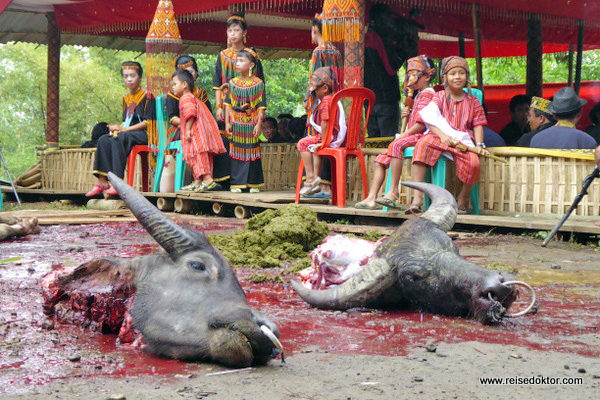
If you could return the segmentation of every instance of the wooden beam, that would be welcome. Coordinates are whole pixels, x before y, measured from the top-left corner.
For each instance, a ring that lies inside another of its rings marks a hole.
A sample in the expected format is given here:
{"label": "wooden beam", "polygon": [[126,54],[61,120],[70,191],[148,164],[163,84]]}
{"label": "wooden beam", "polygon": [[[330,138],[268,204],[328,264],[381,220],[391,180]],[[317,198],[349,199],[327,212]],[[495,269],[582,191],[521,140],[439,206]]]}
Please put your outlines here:
{"label": "wooden beam", "polygon": [[464,34],[463,32],[459,32],[458,40],[459,48],[459,56],[463,58],[466,58],[465,42],[464,38]]}
{"label": "wooden beam", "polygon": [[475,45],[476,70],[477,80],[477,88],[483,91],[483,80],[482,65],[481,42],[481,33],[479,21],[479,5],[476,3],[472,3],[472,16],[473,30]]}
{"label": "wooden beam", "polygon": [[581,80],[582,58],[583,54],[584,34],[584,20],[579,20],[578,28],[577,47],[577,57],[576,61],[575,74],[574,91],[579,95]]}
{"label": "wooden beam", "polygon": [[47,43],[48,41],[47,66],[47,93],[46,122],[46,142],[49,147],[58,147],[59,139],[59,114],[60,62],[60,51],[61,43],[60,32],[53,12],[45,13],[48,21]]}
{"label": "wooden beam", "polygon": [[542,58],[543,50],[542,25],[541,20],[538,14],[530,13],[528,21],[527,61],[526,84],[526,95],[542,97],[543,81],[543,73]]}

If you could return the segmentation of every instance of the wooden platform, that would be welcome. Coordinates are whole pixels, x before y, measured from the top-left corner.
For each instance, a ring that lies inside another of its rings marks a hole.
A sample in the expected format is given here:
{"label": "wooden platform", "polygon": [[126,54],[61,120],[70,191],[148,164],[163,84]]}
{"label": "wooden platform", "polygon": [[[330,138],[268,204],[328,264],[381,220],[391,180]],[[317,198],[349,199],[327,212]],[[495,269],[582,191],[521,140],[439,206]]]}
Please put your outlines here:
{"label": "wooden platform", "polygon": [[[237,194],[224,191],[204,193],[191,193],[187,192],[167,193],[146,192],[142,194],[155,202],[159,198],[177,198],[202,205],[208,205],[215,203],[246,207],[253,211],[259,211],[265,209],[277,209],[294,202],[295,194],[291,191],[264,191],[256,194],[244,193]],[[506,215],[491,212],[483,211],[481,215],[458,215],[456,226],[466,229],[475,228],[491,229],[496,228],[541,231],[550,231],[563,215],[543,215],[535,216],[504,213]],[[351,207],[341,208],[327,204],[327,200],[313,199],[302,199],[301,204],[308,206],[319,214],[341,219],[351,218],[361,224],[386,225],[391,226],[413,216],[407,216],[402,212],[393,211],[385,212],[378,210],[366,210],[356,209]],[[44,221],[51,223],[63,219],[72,223],[85,223],[135,220],[127,210],[103,211],[74,211],[74,213],[90,214],[85,218],[75,214],[65,215],[59,215],[55,211],[45,210]],[[561,232],[568,232],[588,234],[600,234],[600,228],[594,224],[599,218],[572,215],[562,227]],[[84,192],[35,189],[19,189],[17,193],[31,195],[61,197],[59,196],[81,197],[81,202],[85,201]],[[12,188],[2,186],[1,190],[11,197]],[[20,211],[23,215],[27,215],[29,211]]]}

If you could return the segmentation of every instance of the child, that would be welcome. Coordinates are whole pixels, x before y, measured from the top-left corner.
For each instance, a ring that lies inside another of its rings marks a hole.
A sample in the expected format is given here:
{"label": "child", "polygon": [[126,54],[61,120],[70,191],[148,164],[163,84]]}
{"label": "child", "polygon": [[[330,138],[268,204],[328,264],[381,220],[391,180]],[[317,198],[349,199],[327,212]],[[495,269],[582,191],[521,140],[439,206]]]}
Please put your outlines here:
{"label": "child", "polygon": [[[246,48],[246,38],[248,26],[243,13],[233,13],[227,20],[226,26],[227,42],[228,47],[220,52],[217,58],[215,66],[215,72],[213,82],[213,90],[215,90],[216,106],[216,116],[218,121],[224,121],[225,116],[224,107],[224,100],[227,94],[227,85],[230,80],[236,76],[236,63],[238,52]],[[264,76],[261,62],[257,59],[253,73],[264,82]]]}
{"label": "child", "polygon": [[108,124],[110,134],[101,136],[98,140],[94,161],[93,173],[98,180],[90,191],[86,193],[86,197],[96,196],[106,191],[106,196],[115,196],[119,194],[115,188],[110,186],[107,177],[108,172],[112,172],[119,177],[123,179],[128,155],[134,146],[148,144],[147,129],[147,117],[152,114],[153,102],[148,101],[146,92],[142,89],[141,84],[143,69],[139,63],[134,61],[127,61],[122,63],[121,70],[122,78],[129,92],[123,98],[123,122],[119,124]]}
{"label": "child", "polygon": [[[407,130],[389,145],[387,151],[379,155],[375,160],[375,171],[368,196],[353,207],[360,209],[378,209],[380,205],[392,208],[403,208],[397,202],[399,198],[399,182],[402,171],[403,153],[406,148],[414,146],[423,135],[427,133],[425,125],[417,120],[419,111],[431,101],[435,92],[429,85],[435,74],[435,69],[433,65],[433,60],[424,55],[408,59],[404,85],[406,89],[412,89],[416,95],[414,99],[412,109],[405,107],[402,111],[402,118],[408,118]],[[391,188],[382,197],[375,199],[385,179],[385,170],[391,165]]]}
{"label": "child", "polygon": [[[449,153],[453,158],[456,164],[456,174],[463,184],[457,198],[459,214],[467,213],[471,188],[478,179],[480,170],[478,155],[472,152],[464,152],[455,148],[456,144],[462,143],[471,147],[475,146],[481,155],[490,154],[485,149],[483,138],[483,127],[487,122],[483,108],[475,96],[470,94],[469,68],[467,62],[464,58],[454,56],[443,59],[442,64],[442,79],[445,90],[436,93],[431,101],[420,113],[419,122],[426,123],[433,134],[426,135],[416,144],[413,157],[413,181],[424,182],[426,168],[434,166],[442,153]],[[416,190],[412,203],[405,213],[414,213],[422,211],[423,193]],[[465,87],[469,88],[468,92],[463,91]]]}
{"label": "child", "polygon": [[[297,147],[305,167],[306,179],[301,192],[305,197],[318,198],[331,198],[331,185],[323,181],[316,174],[320,167],[320,157],[315,154],[322,146],[323,135],[326,133],[328,124],[330,122],[329,111],[331,99],[338,87],[337,76],[330,66],[320,68],[313,72],[309,89],[311,93],[313,111],[309,119],[309,123],[316,133],[311,136],[305,137],[298,142]],[[340,111],[339,118],[335,126],[330,147],[339,147],[343,145],[346,134],[345,117],[343,113],[343,107],[339,104]]]}
{"label": "child", "polygon": [[259,142],[258,138],[261,134],[264,115],[266,109],[265,88],[263,80],[255,76],[252,72],[258,63],[258,55],[251,49],[247,48],[237,53],[236,68],[240,75],[229,81],[227,96],[224,103],[226,107],[226,130],[231,136],[230,146],[231,168],[231,193],[241,193],[242,189],[249,188],[250,193],[259,193],[259,187],[264,185]]}
{"label": "child", "polygon": [[213,154],[221,154],[226,152],[216,123],[206,105],[195,97],[193,93],[194,85],[194,79],[191,73],[184,69],[177,69],[172,76],[172,91],[179,98],[180,132],[183,154],[183,158],[193,171],[194,181],[189,185],[182,188],[182,190],[201,192],[221,189],[220,185],[213,180]]}

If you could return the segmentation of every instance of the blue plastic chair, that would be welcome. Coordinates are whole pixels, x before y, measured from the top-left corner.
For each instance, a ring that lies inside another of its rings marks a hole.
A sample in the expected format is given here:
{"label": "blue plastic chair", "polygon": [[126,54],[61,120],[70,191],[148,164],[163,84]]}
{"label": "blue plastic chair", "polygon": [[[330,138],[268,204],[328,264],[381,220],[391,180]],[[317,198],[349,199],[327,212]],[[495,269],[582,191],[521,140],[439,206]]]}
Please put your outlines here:
{"label": "blue plastic chair", "polygon": [[[425,178],[425,182],[431,183],[444,188],[446,187],[446,170],[447,158],[442,155],[433,168],[427,168]],[[479,215],[479,193],[478,182],[476,182],[473,187],[470,193],[470,197],[472,209],[474,215]],[[413,158],[414,147],[409,147],[404,150],[403,155],[404,158]],[[391,186],[391,164],[387,176],[385,192],[387,192]],[[428,196],[425,196],[425,208],[428,208],[430,204],[430,200]],[[388,207],[383,207],[383,211],[387,211]]]}
{"label": "blue plastic chair", "polygon": [[156,109],[157,127],[159,138],[156,169],[154,178],[153,191],[158,193],[160,186],[160,181],[164,166],[165,152],[169,150],[177,152],[175,160],[176,164],[174,182],[174,190],[180,190],[184,182],[186,164],[183,159],[183,151],[180,141],[173,141],[167,144],[168,140],[167,134],[168,126],[168,113],[166,107],[166,95],[159,95],[156,99]]}

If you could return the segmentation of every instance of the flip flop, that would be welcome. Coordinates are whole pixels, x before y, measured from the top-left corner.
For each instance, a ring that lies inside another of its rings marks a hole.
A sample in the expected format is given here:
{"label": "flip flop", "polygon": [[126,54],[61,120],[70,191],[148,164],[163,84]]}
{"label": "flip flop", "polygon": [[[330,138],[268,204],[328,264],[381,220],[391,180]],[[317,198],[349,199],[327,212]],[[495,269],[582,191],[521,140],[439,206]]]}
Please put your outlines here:
{"label": "flip flop", "polygon": [[460,215],[468,214],[468,211],[466,207],[459,205],[457,207],[457,214],[462,214]]}
{"label": "flip flop", "polygon": [[393,199],[385,197],[381,197],[375,200],[375,202],[381,206],[397,209],[404,210],[405,206],[399,203],[396,203]]}
{"label": "flip flop", "polygon": [[180,191],[195,191],[201,186],[197,186],[193,183],[190,184],[182,187],[181,187]]}
{"label": "flip flop", "polygon": [[222,186],[218,183],[214,181],[208,185],[201,183],[194,191],[194,192],[199,193],[210,191],[214,191],[222,189]]}
{"label": "flip flop", "polygon": [[359,202],[354,205],[354,208],[358,209],[371,210],[379,210],[381,207],[379,205],[373,206],[369,206],[363,203],[364,202]]}
{"label": "flip flop", "polygon": [[310,195],[304,195],[304,197],[309,198],[316,198],[327,199],[331,198],[332,195],[321,191],[320,192]]}
{"label": "flip flop", "polygon": [[421,205],[417,204],[412,204],[406,209],[405,214],[407,215],[416,214],[414,215],[423,213],[423,210]]}

